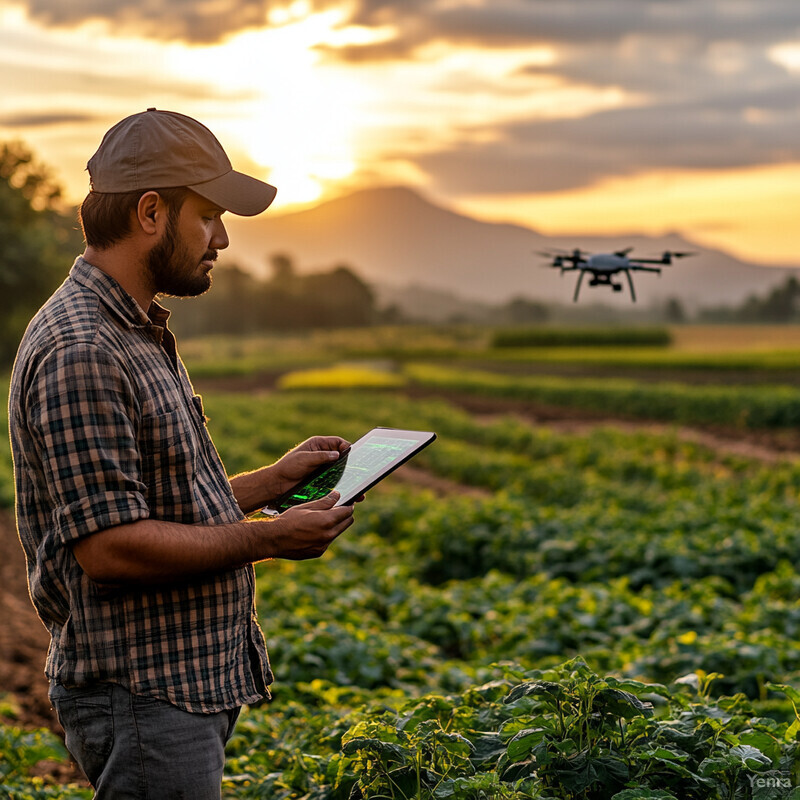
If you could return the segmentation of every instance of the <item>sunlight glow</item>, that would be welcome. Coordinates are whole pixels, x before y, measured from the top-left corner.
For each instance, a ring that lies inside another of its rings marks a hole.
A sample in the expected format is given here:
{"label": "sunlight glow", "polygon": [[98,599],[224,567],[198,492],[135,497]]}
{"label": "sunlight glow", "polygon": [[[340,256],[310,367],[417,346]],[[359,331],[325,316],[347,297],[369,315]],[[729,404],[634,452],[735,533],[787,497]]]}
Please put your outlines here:
{"label": "sunlight glow", "polygon": [[319,68],[321,54],[313,48],[327,40],[330,33],[341,25],[344,17],[339,9],[305,16],[306,3],[295,3],[287,11],[273,12],[286,23],[276,28],[243,32],[220,46],[172,48],[170,68],[180,74],[202,75],[218,88],[236,86],[250,97],[237,105],[235,117],[228,114],[213,125],[226,133],[226,141],[235,141],[279,189],[276,206],[315,200],[322,195],[326,184],[349,176],[355,169],[354,132],[361,121],[359,107],[362,101],[358,83],[341,70]]}
{"label": "sunlight glow", "polygon": [[800,72],[800,42],[787,42],[775,46],[769,49],[768,55],[773,62],[778,64],[790,72]]}
{"label": "sunlight glow", "polygon": [[473,197],[457,203],[458,210],[495,220],[523,224],[551,236],[586,235],[629,235],[633,232],[655,235],[678,231],[701,245],[724,250],[745,261],[776,266],[796,266],[800,260],[796,231],[800,192],[800,167],[799,163],[774,165],[732,171],[654,172],[627,178],[612,179],[582,190],[525,197],[509,196],[502,198]]}

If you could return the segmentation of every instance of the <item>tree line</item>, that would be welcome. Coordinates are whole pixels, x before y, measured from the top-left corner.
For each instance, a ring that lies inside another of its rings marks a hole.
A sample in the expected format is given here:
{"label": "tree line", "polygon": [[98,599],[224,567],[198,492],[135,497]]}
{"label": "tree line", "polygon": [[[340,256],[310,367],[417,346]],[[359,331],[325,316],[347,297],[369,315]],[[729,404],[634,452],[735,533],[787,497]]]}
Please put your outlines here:
{"label": "tree line", "polygon": [[[26,325],[41,305],[66,277],[72,262],[84,248],[77,218],[77,209],[62,203],[61,191],[47,167],[37,161],[31,151],[22,142],[0,143],[0,364],[10,365]],[[272,273],[264,280],[237,266],[218,266],[214,272],[214,290],[184,303],[176,298],[165,301],[175,310],[172,326],[183,335],[210,333],[244,334],[267,330],[357,326],[398,319],[394,310],[379,311],[373,291],[348,265],[338,264],[330,269],[299,275],[289,255],[277,254],[271,258]]]}
{"label": "tree line", "polygon": [[168,299],[164,302],[175,312],[170,325],[181,336],[208,334],[248,334],[265,331],[364,326],[387,320],[392,314],[379,312],[374,293],[368,284],[348,265],[338,264],[329,269],[305,274],[298,274],[291,256],[277,253],[270,258],[271,274],[263,279],[236,265],[220,265],[213,270],[213,288],[204,295],[186,300]]}
{"label": "tree line", "polygon": [[54,289],[63,281],[76,254],[82,250],[82,239],[74,210],[70,214],[61,204],[61,192],[47,168],[37,162],[30,151],[20,142],[0,144],[0,361],[6,365],[12,360],[23,332],[30,318]]}
{"label": "tree line", "polygon": [[794,276],[789,276],[783,283],[770,290],[763,296],[751,294],[738,306],[732,307],[724,306],[699,309],[698,316],[699,321],[711,323],[758,323],[775,324],[800,322],[800,281]]}
{"label": "tree line", "polygon": [[[409,321],[409,313],[395,307],[380,307],[373,289],[347,264],[336,264],[328,269],[299,274],[289,254],[275,254],[270,259],[270,274],[261,278],[238,266],[220,264],[214,271],[214,289],[205,295],[185,301],[169,298],[166,303],[177,312],[171,324],[181,336],[213,333],[246,334],[262,331],[361,326]],[[0,142],[0,363],[9,366],[28,321],[45,300],[65,278],[76,255],[84,248],[75,210],[62,202],[60,189],[47,167],[39,163],[25,144]],[[718,323],[800,323],[800,282],[792,276],[762,297],[753,295],[738,307],[702,308],[696,313],[695,321]],[[517,297],[500,306],[488,308],[477,318],[452,320],[493,324],[533,324],[557,321],[559,309],[529,298]],[[673,297],[662,311],[665,321],[676,323],[688,321],[680,301]]]}

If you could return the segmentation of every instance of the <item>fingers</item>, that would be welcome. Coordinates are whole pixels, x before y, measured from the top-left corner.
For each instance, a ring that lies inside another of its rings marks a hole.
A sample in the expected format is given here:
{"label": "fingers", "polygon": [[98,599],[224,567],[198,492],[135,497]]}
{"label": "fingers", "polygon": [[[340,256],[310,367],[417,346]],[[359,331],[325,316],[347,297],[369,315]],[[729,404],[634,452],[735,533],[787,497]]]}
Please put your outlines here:
{"label": "fingers", "polygon": [[324,497],[297,507],[315,511],[330,511],[332,515],[332,519],[336,521],[343,520],[349,517],[352,519],[354,509],[352,505],[335,506],[340,497],[339,491],[333,491]]}
{"label": "fingers", "polygon": [[311,510],[324,510],[333,508],[340,497],[340,493],[337,491],[333,491],[320,499],[303,504],[301,507]]}
{"label": "fingers", "polygon": [[347,440],[337,436],[313,436],[295,447],[296,450],[313,451],[334,451],[340,453],[351,445]]}
{"label": "fingers", "polygon": [[350,445],[346,441],[338,437],[312,437],[291,450],[278,462],[285,465],[284,469],[293,474],[299,473],[297,477],[301,477],[304,473],[327,463],[334,463]]}
{"label": "fingers", "polygon": [[276,542],[277,548],[274,552],[274,557],[302,560],[318,558],[324,553],[332,542],[353,523],[353,506],[334,506],[339,498],[339,493],[333,492],[323,498],[288,509],[273,524],[272,532],[280,534]]}

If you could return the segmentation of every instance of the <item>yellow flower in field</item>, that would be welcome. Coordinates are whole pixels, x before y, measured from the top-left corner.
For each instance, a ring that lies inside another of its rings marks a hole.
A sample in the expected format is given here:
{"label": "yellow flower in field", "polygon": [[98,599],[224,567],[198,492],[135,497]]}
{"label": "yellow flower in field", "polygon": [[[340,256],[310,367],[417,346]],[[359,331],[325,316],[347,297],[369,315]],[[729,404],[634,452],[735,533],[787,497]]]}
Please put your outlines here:
{"label": "yellow flower in field", "polygon": [[695,643],[698,637],[697,631],[687,631],[687,632],[678,637],[677,640],[680,644],[690,645]]}
{"label": "yellow flower in field", "polygon": [[394,388],[404,386],[405,380],[403,376],[386,370],[362,366],[344,365],[337,365],[329,368],[303,370],[287,373],[278,380],[277,385],[278,389],[313,389],[340,388],[344,389],[355,388]]}

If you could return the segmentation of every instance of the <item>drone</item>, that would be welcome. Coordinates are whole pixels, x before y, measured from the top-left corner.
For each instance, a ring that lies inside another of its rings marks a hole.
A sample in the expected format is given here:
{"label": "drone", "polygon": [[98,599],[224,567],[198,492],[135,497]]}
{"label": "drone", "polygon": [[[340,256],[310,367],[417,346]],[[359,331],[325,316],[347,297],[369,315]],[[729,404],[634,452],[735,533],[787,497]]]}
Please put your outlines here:
{"label": "drone", "polygon": [[577,301],[584,276],[587,272],[591,274],[590,286],[610,286],[615,293],[623,290],[623,285],[613,280],[614,276],[623,272],[627,279],[632,301],[637,302],[631,272],[636,271],[660,274],[662,267],[645,266],[649,264],[670,265],[674,259],[690,256],[695,253],[683,252],[665,251],[660,258],[629,258],[632,246],[612,253],[590,254],[577,248],[572,251],[554,252],[541,252],[537,254],[553,259],[550,266],[560,269],[561,273],[578,270],[579,274],[572,301]]}

